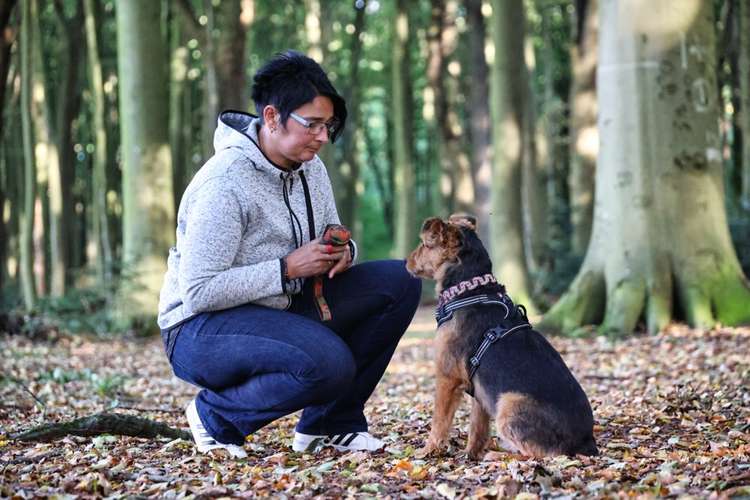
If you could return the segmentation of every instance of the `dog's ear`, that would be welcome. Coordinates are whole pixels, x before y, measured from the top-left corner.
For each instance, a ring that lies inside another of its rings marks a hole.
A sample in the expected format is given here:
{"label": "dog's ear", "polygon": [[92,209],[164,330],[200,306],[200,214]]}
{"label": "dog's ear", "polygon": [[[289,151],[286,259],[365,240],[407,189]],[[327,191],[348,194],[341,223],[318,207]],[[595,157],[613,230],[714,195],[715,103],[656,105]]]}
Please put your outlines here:
{"label": "dog's ear", "polygon": [[435,246],[440,244],[442,239],[443,227],[445,224],[439,217],[430,217],[423,222],[420,235],[425,244],[429,246]]}
{"label": "dog's ear", "polygon": [[477,231],[477,217],[467,214],[453,214],[448,219],[449,223],[468,228],[473,231]]}

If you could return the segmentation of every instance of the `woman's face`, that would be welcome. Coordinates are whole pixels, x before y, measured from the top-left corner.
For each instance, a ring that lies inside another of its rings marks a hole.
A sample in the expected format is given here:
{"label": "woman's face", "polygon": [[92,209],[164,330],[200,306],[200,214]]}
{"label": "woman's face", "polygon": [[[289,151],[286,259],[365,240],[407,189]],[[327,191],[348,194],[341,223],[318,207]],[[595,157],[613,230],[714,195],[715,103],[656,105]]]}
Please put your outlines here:
{"label": "woman's face", "polygon": [[[278,153],[287,163],[281,166],[289,167],[295,163],[300,163],[311,160],[318,152],[325,143],[329,142],[328,132],[325,127],[318,134],[311,134],[307,128],[291,117],[289,117],[285,124],[276,128],[274,146]],[[323,96],[316,96],[312,101],[294,110],[295,114],[310,122],[329,122],[333,117],[333,104],[330,98]]]}

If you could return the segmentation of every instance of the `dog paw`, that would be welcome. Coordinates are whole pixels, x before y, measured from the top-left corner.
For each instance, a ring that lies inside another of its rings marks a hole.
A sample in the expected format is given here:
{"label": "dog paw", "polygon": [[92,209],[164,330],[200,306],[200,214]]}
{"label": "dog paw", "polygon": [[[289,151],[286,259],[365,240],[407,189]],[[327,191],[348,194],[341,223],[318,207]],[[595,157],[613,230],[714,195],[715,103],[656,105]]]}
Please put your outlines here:
{"label": "dog paw", "polygon": [[465,450],[467,454],[469,459],[473,461],[479,461],[483,460],[485,448],[483,447],[481,448],[468,448]]}
{"label": "dog paw", "polygon": [[442,452],[441,447],[432,443],[428,443],[427,445],[418,450],[415,454],[416,457],[421,459],[430,456],[438,455]]}

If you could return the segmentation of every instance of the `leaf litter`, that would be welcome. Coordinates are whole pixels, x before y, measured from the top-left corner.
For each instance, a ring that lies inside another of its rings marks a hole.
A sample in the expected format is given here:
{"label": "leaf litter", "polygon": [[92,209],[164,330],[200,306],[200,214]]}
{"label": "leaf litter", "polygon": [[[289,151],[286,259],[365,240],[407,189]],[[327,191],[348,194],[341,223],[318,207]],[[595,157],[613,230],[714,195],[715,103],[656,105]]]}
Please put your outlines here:
{"label": "leaf litter", "polygon": [[750,328],[719,328],[707,331],[675,325],[659,336],[637,336],[615,343],[602,338],[552,340],[590,397],[595,417],[595,434],[601,454],[596,457],[553,457],[536,460],[504,452],[494,443],[482,461],[469,461],[463,450],[467,440],[469,396],[458,410],[448,449],[441,457],[415,458],[429,431],[434,385],[432,374],[433,342],[429,323],[414,321],[366,408],[371,431],[387,441],[387,448],[379,453],[322,451],[316,454],[296,453],[289,448],[298,414],[280,419],[246,439],[247,459],[234,460],[219,451],[208,455],[198,454],[191,442],[180,439],[148,439],[120,436],[68,437],[48,443],[19,442],[8,436],[40,424],[65,421],[107,410],[140,416],[178,427],[187,427],[182,410],[197,390],[173,376],[158,340],[91,341],[81,337],[62,337],[54,342],[41,342],[18,336],[0,336],[3,358],[0,382],[0,498],[188,497],[369,498],[608,498],[617,496],[717,498],[750,497]]}

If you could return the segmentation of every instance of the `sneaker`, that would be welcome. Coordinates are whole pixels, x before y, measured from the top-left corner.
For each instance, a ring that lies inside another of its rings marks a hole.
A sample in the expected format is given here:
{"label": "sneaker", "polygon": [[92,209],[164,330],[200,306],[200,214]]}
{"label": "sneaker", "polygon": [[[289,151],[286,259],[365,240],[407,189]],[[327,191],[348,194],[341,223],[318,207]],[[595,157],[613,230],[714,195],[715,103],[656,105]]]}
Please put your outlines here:
{"label": "sneaker", "polygon": [[246,458],[247,454],[241,446],[230,444],[220,443],[209,435],[201,421],[196,409],[195,398],[188,403],[185,411],[189,426],[198,451],[204,453],[214,449],[226,449],[230,455],[235,458]]}
{"label": "sneaker", "polygon": [[292,449],[298,452],[316,452],[320,447],[331,446],[339,451],[375,451],[385,447],[385,442],[374,437],[368,432],[361,432],[327,435],[311,435],[295,432]]}

